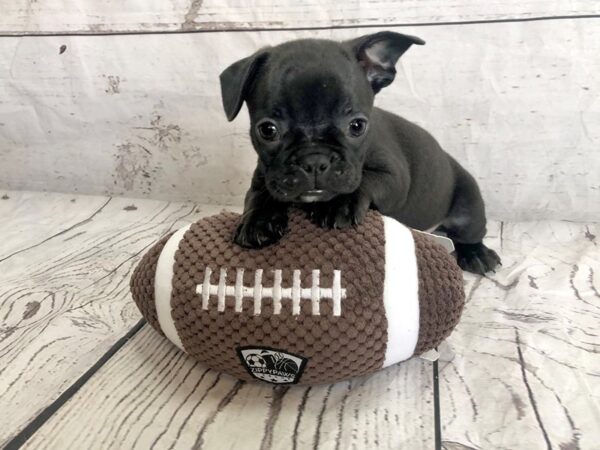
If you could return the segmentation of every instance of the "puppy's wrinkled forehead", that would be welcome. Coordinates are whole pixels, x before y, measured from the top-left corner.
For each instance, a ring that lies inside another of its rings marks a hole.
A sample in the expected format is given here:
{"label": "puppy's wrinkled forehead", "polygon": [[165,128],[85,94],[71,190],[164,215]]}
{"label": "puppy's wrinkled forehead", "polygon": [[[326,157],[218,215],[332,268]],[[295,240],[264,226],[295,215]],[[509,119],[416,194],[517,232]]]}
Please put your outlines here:
{"label": "puppy's wrinkled forehead", "polygon": [[291,119],[304,122],[311,122],[321,120],[342,113],[344,109],[351,106],[351,95],[346,88],[342,79],[338,75],[319,68],[320,67],[309,67],[302,68],[292,67],[285,71],[281,80],[279,100],[275,106],[275,110],[280,110]]}
{"label": "puppy's wrinkled forehead", "polygon": [[[353,108],[360,107],[362,103],[369,104],[371,93],[357,64],[344,49],[335,42],[305,40],[281,45],[275,49],[269,62],[269,70],[267,76],[267,92],[270,92],[268,104],[273,111],[299,122],[314,123],[327,120],[346,113]],[[357,89],[358,84],[364,89]]]}

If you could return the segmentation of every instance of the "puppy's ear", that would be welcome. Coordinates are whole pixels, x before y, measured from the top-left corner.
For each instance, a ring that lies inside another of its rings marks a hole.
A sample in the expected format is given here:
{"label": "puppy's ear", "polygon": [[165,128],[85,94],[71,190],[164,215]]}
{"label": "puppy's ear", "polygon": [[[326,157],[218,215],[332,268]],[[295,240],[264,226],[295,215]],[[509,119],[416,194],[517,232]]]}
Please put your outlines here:
{"label": "puppy's ear", "polygon": [[266,51],[261,51],[234,63],[224,70],[220,75],[220,80],[223,106],[228,120],[231,121],[237,116],[247,95],[260,66],[266,61],[268,55]]}
{"label": "puppy's ear", "polygon": [[359,63],[363,68],[375,94],[393,82],[396,72],[395,65],[402,54],[404,54],[412,44],[422,45],[426,42],[417,37],[388,31],[368,35],[345,42],[357,59]]}

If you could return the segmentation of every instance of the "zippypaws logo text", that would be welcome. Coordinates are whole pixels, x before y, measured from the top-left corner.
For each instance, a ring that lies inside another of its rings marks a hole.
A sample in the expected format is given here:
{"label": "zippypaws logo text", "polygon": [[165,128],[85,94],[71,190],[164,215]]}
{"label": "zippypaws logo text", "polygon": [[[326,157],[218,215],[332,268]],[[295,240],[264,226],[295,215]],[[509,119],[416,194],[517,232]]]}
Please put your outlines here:
{"label": "zippypaws logo text", "polygon": [[242,363],[250,374],[254,377],[260,380],[276,384],[293,384],[298,382],[307,363],[307,358],[297,355],[291,354],[281,350],[262,347],[241,347],[236,350]]}

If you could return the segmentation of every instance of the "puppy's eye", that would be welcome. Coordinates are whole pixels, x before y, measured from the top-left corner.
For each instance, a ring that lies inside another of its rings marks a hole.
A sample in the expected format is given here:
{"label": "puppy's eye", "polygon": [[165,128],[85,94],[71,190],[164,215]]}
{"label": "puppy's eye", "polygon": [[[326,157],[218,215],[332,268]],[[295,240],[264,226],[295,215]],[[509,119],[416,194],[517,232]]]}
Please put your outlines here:
{"label": "puppy's eye", "polygon": [[259,124],[257,128],[260,135],[264,140],[269,141],[274,141],[279,135],[279,131],[277,127],[274,123],[269,121],[266,121]]}
{"label": "puppy's eye", "polygon": [[361,118],[357,118],[352,120],[349,124],[349,131],[351,135],[351,136],[356,137],[363,135],[366,130],[367,126],[367,121]]}

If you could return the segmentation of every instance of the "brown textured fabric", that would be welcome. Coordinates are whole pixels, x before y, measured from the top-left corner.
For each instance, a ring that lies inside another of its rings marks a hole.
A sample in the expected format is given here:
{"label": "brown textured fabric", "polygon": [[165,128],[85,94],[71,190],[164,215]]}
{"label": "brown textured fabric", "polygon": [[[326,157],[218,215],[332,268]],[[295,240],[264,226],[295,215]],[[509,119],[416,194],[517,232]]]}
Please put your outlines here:
{"label": "brown textured fabric", "polygon": [[444,250],[442,246],[424,234],[412,231],[418,267],[419,289],[420,325],[418,341],[414,354],[418,355],[439,345],[452,331],[460,319],[465,299],[462,273],[454,258]]}
{"label": "brown textured fabric", "polygon": [[[186,350],[194,357],[213,368],[244,379],[252,379],[235,353],[238,346],[271,347],[309,358],[299,384],[326,383],[374,371],[382,366],[387,338],[387,326],[382,299],[384,282],[384,251],[385,247],[383,221],[378,214],[371,211],[358,229],[327,231],[316,226],[298,212],[290,214],[290,230],[277,245],[258,250],[246,250],[232,244],[232,236],[239,219],[238,214],[224,213],[198,221],[186,233],[176,254],[172,298],[173,316],[180,337]],[[251,286],[254,282],[254,269],[263,268],[263,286],[273,286],[273,269],[282,269],[282,288],[292,287],[292,270],[301,269],[301,287],[311,287],[311,270],[320,269],[320,286],[332,286],[334,269],[341,270],[342,285],[347,291],[347,297],[342,299],[342,316],[333,317],[331,300],[320,302],[320,315],[311,315],[311,300],[301,300],[301,315],[292,315],[291,300],[282,300],[281,315],[273,314],[272,298],[263,299],[261,315],[253,315],[253,299],[243,299],[243,313],[234,312],[234,297],[226,297],[225,310],[218,312],[216,295],[211,296],[208,311],[201,309],[201,296],[196,293],[196,285],[203,283],[205,266],[212,268],[211,284],[218,284],[220,267],[228,267],[227,285],[235,285],[235,268],[245,268],[244,285]]]}
{"label": "brown textured fabric", "polygon": [[158,322],[154,298],[154,291],[156,267],[159,256],[168,240],[174,232],[172,232],[161,238],[144,256],[134,271],[130,283],[130,289],[134,300],[143,316],[154,329],[158,331],[161,335],[164,335]]}

